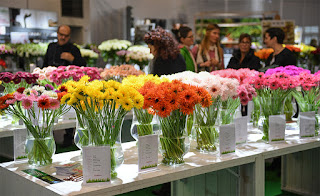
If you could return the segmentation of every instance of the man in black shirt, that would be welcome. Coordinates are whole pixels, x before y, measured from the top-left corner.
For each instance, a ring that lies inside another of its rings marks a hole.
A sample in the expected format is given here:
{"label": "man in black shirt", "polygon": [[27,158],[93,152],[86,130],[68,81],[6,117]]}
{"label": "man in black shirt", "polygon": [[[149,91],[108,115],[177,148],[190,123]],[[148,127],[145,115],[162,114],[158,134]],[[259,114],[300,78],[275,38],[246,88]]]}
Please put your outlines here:
{"label": "man in black shirt", "polygon": [[271,53],[266,61],[266,68],[269,66],[274,65],[276,65],[271,67],[282,66],[293,65],[297,65],[297,60],[294,54],[288,49],[282,46],[285,35],[282,29],[278,28],[271,28],[266,31],[266,32],[264,36],[264,43],[265,43],[267,47],[272,48],[275,52]]}
{"label": "man in black shirt", "polygon": [[61,65],[65,66],[69,65],[86,66],[86,62],[85,61],[81,56],[80,50],[75,46],[71,43],[70,42],[69,43],[71,30],[69,26],[65,25],[60,25],[57,32],[58,42],[53,43],[49,44],[44,60],[43,67],[52,66],[61,66]]}

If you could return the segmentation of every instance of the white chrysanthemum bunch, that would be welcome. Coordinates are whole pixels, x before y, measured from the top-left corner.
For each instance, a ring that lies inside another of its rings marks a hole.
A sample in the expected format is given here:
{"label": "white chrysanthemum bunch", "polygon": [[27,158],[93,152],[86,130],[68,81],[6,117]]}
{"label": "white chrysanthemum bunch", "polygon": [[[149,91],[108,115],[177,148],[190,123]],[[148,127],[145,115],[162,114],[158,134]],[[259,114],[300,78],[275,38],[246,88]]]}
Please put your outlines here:
{"label": "white chrysanthemum bunch", "polygon": [[125,40],[111,39],[113,40],[108,40],[101,43],[98,47],[99,50],[104,51],[109,51],[113,50],[117,51],[122,50],[126,50],[128,47],[132,45],[130,41]]}
{"label": "white chrysanthemum bunch", "polygon": [[126,60],[128,63],[131,59],[132,60],[140,62],[143,62],[148,61],[152,59],[153,59],[153,55],[150,53],[150,49],[148,47],[140,45],[136,45],[129,47],[127,51],[129,52],[126,55]]}
{"label": "white chrysanthemum bunch", "polygon": [[94,50],[80,48],[80,50],[81,56],[85,58],[85,57],[90,58],[97,59],[99,55],[97,55],[99,54],[93,51]]}

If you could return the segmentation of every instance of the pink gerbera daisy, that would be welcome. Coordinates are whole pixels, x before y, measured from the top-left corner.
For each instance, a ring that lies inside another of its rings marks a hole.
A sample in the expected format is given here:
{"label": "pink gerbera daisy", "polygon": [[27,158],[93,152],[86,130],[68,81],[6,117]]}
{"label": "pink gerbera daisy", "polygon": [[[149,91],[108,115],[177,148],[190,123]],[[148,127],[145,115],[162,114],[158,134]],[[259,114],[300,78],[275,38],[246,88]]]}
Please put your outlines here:
{"label": "pink gerbera daisy", "polygon": [[22,101],[22,105],[24,108],[25,109],[30,109],[33,105],[33,101],[31,99],[27,98],[23,98]]}

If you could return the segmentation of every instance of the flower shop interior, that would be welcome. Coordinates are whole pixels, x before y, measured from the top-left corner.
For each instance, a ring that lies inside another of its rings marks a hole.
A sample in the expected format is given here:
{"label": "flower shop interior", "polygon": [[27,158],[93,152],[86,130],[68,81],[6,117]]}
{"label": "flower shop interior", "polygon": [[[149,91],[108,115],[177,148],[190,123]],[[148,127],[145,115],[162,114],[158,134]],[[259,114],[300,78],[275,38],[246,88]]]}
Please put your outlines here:
{"label": "flower shop interior", "polygon": [[[151,0],[0,0],[0,195],[108,195],[131,196],[141,195],[204,196],[248,196],[320,195],[320,138],[319,134],[320,100],[320,1],[316,0]],[[171,68],[178,63],[164,66],[172,71],[157,72],[157,62],[169,62],[181,56],[186,67],[180,71]],[[285,49],[291,55],[284,58],[295,58],[294,63],[280,65],[275,63]],[[249,53],[257,59],[258,68],[243,64]],[[281,39],[277,33],[273,34],[270,29],[279,29],[285,36]],[[205,51],[204,47],[213,52],[213,58],[199,51]],[[212,32],[218,32],[218,40],[212,41]],[[241,64],[236,68],[230,65],[234,59]],[[249,52],[242,52],[246,46]],[[209,66],[204,68],[206,62],[210,62]],[[78,55],[83,61],[77,62]],[[184,36],[183,29],[188,29]]]}

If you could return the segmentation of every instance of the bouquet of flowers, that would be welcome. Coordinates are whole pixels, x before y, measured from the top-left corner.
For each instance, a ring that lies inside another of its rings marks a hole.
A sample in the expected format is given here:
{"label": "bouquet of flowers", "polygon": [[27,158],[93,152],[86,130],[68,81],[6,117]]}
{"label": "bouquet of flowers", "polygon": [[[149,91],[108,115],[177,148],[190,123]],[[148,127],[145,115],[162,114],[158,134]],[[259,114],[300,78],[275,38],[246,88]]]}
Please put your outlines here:
{"label": "bouquet of flowers", "polygon": [[[289,65],[289,66],[273,68],[274,69],[268,69],[265,73],[265,75],[271,75],[277,73],[284,73],[291,76],[297,76],[301,73],[303,73],[310,74],[310,70],[304,69],[300,67],[292,66],[294,65]],[[293,109],[292,98],[293,100],[292,94],[289,94],[286,99],[284,105],[284,112],[286,116],[286,121],[291,122],[292,120],[293,113],[294,107]]]}
{"label": "bouquet of flowers", "polygon": [[81,55],[86,61],[88,67],[92,67],[96,66],[97,60],[99,56],[99,54],[93,51],[94,50],[80,48],[80,51]]}
{"label": "bouquet of flowers", "polygon": [[126,62],[130,63],[131,64],[135,64],[139,65],[141,71],[142,70],[143,70],[145,66],[149,64],[149,61],[153,59],[153,55],[150,53],[150,49],[148,47],[140,45],[136,45],[129,47],[127,51],[128,51],[126,55]]}
{"label": "bouquet of flowers", "polygon": [[61,99],[61,103],[66,103],[74,108],[77,114],[79,123],[86,127],[89,133],[89,145],[110,145],[111,167],[112,172],[111,175],[113,178],[117,176],[115,169],[117,165],[123,163],[123,154],[121,146],[121,138],[120,140],[122,123],[126,114],[133,108],[142,108],[143,104],[143,96],[138,91],[131,87],[123,85],[121,83],[111,80],[105,81],[93,80],[92,82],[88,76],[83,76],[78,82],[70,80],[60,87],[60,91],[68,92]]}
{"label": "bouquet of flowers", "polygon": [[255,54],[255,56],[259,57],[259,59],[263,62],[265,62],[269,56],[270,54],[274,52],[272,48],[266,48],[268,49],[262,48],[264,49],[261,49],[257,51],[253,54]]}
{"label": "bouquet of flowers", "polygon": [[38,67],[37,67],[33,70],[32,74],[38,74],[39,76],[39,81],[46,80],[48,82],[49,82],[50,74],[53,71],[57,69],[57,67],[49,66],[50,67],[45,67],[42,69]]}
{"label": "bouquet of flowers", "polygon": [[5,69],[6,68],[7,68],[6,62],[5,61],[5,57],[8,55],[12,55],[13,53],[13,52],[12,48],[8,45],[4,44],[0,44],[0,66]]}
{"label": "bouquet of flowers", "polygon": [[117,51],[123,50],[127,50],[129,46],[133,45],[131,43],[130,41],[124,40],[112,39],[114,40],[108,40],[101,43],[98,47],[98,48],[101,52],[101,55],[104,61],[109,63],[112,65],[116,65],[118,58],[118,57],[116,54]]}
{"label": "bouquet of flowers", "polygon": [[130,65],[121,65],[119,66],[113,66],[108,69],[109,68],[105,68],[103,72],[101,72],[100,76],[105,80],[110,80],[110,79],[121,82],[123,79],[124,78],[131,75],[135,75],[136,76],[144,74],[144,72],[140,70],[135,69],[134,66]]}
{"label": "bouquet of flowers", "polygon": [[211,98],[205,90],[201,88],[183,83],[177,80],[173,80],[172,82],[163,82],[159,84],[155,84],[151,82],[147,82],[139,91],[144,97],[144,108],[151,108],[154,113],[159,116],[160,126],[161,127],[160,140],[163,158],[162,163],[169,165],[181,164],[184,163],[183,157],[189,149],[189,139],[185,128],[187,116],[193,113],[196,104],[202,104],[206,106],[210,105],[211,101]]}
{"label": "bouquet of flowers", "polygon": [[87,75],[90,77],[90,81],[101,78],[99,69],[96,67],[80,67],[73,65],[69,65],[71,66],[60,66],[56,69],[49,73],[48,72],[49,77],[49,81],[54,83],[55,85],[59,85],[64,83],[69,80],[72,80],[77,81],[82,77],[85,75]]}
{"label": "bouquet of flowers", "polygon": [[[146,107],[145,104],[142,108],[138,109],[139,108],[134,108],[134,112],[133,121],[131,127],[131,134],[134,139],[138,140],[138,136],[141,136],[153,134],[157,129],[157,122],[153,114],[153,110],[149,107]],[[130,86],[134,88],[139,91],[145,83],[149,82],[155,84],[159,84],[166,81],[170,81],[166,78],[161,78],[161,80],[158,76],[148,75],[142,75],[136,76],[132,75],[123,79],[122,83],[123,85]],[[151,85],[149,90],[154,90],[152,89],[154,85]],[[148,86],[145,86],[144,89],[145,91]]]}
{"label": "bouquet of flowers", "polygon": [[36,83],[39,76],[38,74],[32,74],[28,72],[18,72],[14,74],[13,74],[9,72],[1,72],[0,75],[0,81],[2,81],[1,85],[5,88],[4,91],[5,94],[13,93],[16,89],[20,87],[29,88],[32,84]]}
{"label": "bouquet of flowers", "polygon": [[[296,76],[296,80],[297,86],[299,86],[298,90],[294,90],[293,93],[294,98],[297,100],[300,110],[300,112],[305,112],[314,111],[316,115],[317,115],[320,105],[319,97],[320,95],[320,74],[312,74],[304,72],[303,72]],[[318,135],[319,133],[319,122],[317,116],[315,119],[315,134]]]}
{"label": "bouquet of flowers", "polygon": [[40,166],[41,165],[46,165],[52,163],[52,158],[51,158],[55,151],[55,143],[53,138],[52,129],[56,119],[69,110],[65,105],[60,105],[61,93],[53,91],[53,88],[49,86],[45,87],[36,85],[31,88],[19,87],[14,94],[7,94],[4,96],[0,97],[0,109],[21,119],[24,123],[27,129],[26,153],[27,155],[29,164]]}
{"label": "bouquet of flowers", "polygon": [[127,51],[128,50],[119,50],[121,51],[117,51],[116,53],[118,60],[118,64],[125,64],[126,62],[126,55],[131,52]]}
{"label": "bouquet of flowers", "polygon": [[29,71],[30,69],[29,65],[32,63],[35,63],[36,65],[38,57],[41,57],[45,55],[48,45],[47,43],[36,43],[38,44],[32,43],[28,43],[26,44],[20,44],[16,45],[15,50],[16,48],[16,54],[17,52],[18,56],[23,57],[26,62],[25,63],[25,71]]}
{"label": "bouquet of flowers", "polygon": [[255,87],[259,100],[262,112],[265,118],[263,124],[263,132],[264,134],[263,139],[268,141],[269,139],[268,133],[269,129],[269,115],[279,115],[283,112],[283,108],[284,102],[287,97],[296,86],[297,84],[293,77],[285,73],[275,73],[271,75],[266,75],[263,73],[261,73],[257,76],[252,78],[250,83]]}

